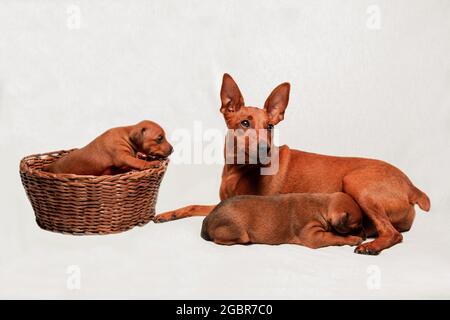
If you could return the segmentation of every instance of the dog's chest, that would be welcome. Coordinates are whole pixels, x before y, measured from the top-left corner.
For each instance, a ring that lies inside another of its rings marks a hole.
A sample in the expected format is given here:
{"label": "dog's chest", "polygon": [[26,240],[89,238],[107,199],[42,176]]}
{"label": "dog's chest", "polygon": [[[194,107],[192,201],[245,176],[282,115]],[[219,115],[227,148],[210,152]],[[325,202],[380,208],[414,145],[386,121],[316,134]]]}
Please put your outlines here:
{"label": "dog's chest", "polygon": [[220,196],[222,200],[238,195],[268,195],[276,193],[278,192],[274,191],[273,177],[269,176],[262,176],[258,174],[254,174],[253,172],[228,171],[224,173],[220,190]]}

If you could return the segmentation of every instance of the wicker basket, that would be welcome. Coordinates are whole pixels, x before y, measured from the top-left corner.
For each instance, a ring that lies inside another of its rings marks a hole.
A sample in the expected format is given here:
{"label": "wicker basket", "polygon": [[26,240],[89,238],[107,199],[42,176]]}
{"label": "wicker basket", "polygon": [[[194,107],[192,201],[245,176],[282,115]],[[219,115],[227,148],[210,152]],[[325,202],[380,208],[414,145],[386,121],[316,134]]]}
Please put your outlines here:
{"label": "wicker basket", "polygon": [[75,234],[106,234],[115,233],[127,230],[137,225],[147,224],[154,216],[157,197],[159,186],[166,170],[169,160],[162,160],[160,166],[142,171],[132,171],[122,174],[98,176],[85,176],[70,174],[55,174],[42,171],[43,167],[74,150],[68,150],[28,156],[21,160],[20,167],[20,174],[22,182],[35,213],[37,224],[43,229],[56,232]]}

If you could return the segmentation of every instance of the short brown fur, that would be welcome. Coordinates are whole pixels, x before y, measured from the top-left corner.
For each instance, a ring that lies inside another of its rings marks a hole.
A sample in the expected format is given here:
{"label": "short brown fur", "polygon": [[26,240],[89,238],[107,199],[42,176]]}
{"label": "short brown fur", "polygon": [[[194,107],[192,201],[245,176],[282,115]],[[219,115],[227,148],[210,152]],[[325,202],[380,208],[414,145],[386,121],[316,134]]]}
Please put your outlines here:
{"label": "short brown fur", "polygon": [[359,245],[364,239],[364,233],[362,227],[362,214],[358,206],[351,197],[344,193],[320,194],[308,194],[293,193],[273,196],[260,196],[248,195],[232,197],[223,201],[204,219],[201,234],[204,239],[213,241],[218,244],[228,245],[239,244],[249,244],[254,243],[275,245],[282,244],[296,244],[314,248],[348,245],[352,246]]}
{"label": "short brown fur", "polygon": [[[361,254],[376,254],[402,241],[401,232],[409,230],[414,220],[414,205],[418,204],[423,211],[430,211],[430,202],[427,195],[414,186],[407,176],[397,168],[383,161],[363,158],[328,156],[291,149],[285,145],[279,148],[279,171],[274,175],[261,175],[259,165],[246,165],[226,164],[223,169],[220,195],[221,201],[237,195],[272,195],[288,193],[323,193],[344,192],[348,194],[358,203],[365,215],[364,226],[369,236],[378,236],[375,240],[358,246],[354,251]],[[245,106],[243,97],[237,85],[229,74],[224,74],[221,91],[222,106],[220,110],[224,116],[227,127],[231,129],[238,128],[242,120],[252,116],[251,129],[267,129],[269,124],[274,125],[284,119],[284,114],[288,104],[290,87],[289,83],[284,83],[275,88],[267,99],[263,109]],[[206,216],[215,206],[204,206],[192,205],[177,210],[164,213],[156,216],[156,223],[192,216]],[[277,148],[268,141],[272,149]]]}

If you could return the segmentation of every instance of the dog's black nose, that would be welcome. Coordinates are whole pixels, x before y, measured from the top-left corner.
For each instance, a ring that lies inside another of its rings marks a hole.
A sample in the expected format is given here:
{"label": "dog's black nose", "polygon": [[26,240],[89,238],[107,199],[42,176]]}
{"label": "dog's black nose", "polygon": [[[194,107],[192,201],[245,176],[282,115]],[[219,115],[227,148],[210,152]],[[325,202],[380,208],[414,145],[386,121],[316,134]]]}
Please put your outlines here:
{"label": "dog's black nose", "polygon": [[170,146],[169,153],[169,155],[172,154],[174,150],[173,146]]}

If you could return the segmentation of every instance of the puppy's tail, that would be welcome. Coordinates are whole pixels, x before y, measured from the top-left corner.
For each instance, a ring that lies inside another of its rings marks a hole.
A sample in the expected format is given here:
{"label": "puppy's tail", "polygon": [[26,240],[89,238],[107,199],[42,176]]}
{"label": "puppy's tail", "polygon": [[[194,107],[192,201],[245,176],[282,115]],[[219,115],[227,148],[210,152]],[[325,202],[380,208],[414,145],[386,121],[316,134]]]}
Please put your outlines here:
{"label": "puppy's tail", "polygon": [[411,204],[413,205],[417,204],[422,210],[427,212],[430,210],[430,206],[431,206],[429,197],[423,192],[417,188],[413,185],[412,186],[411,193],[409,199]]}
{"label": "puppy's tail", "polygon": [[208,217],[206,217],[203,221],[201,232],[201,237],[206,240],[209,241],[213,240],[210,237],[208,231],[207,233]]}

